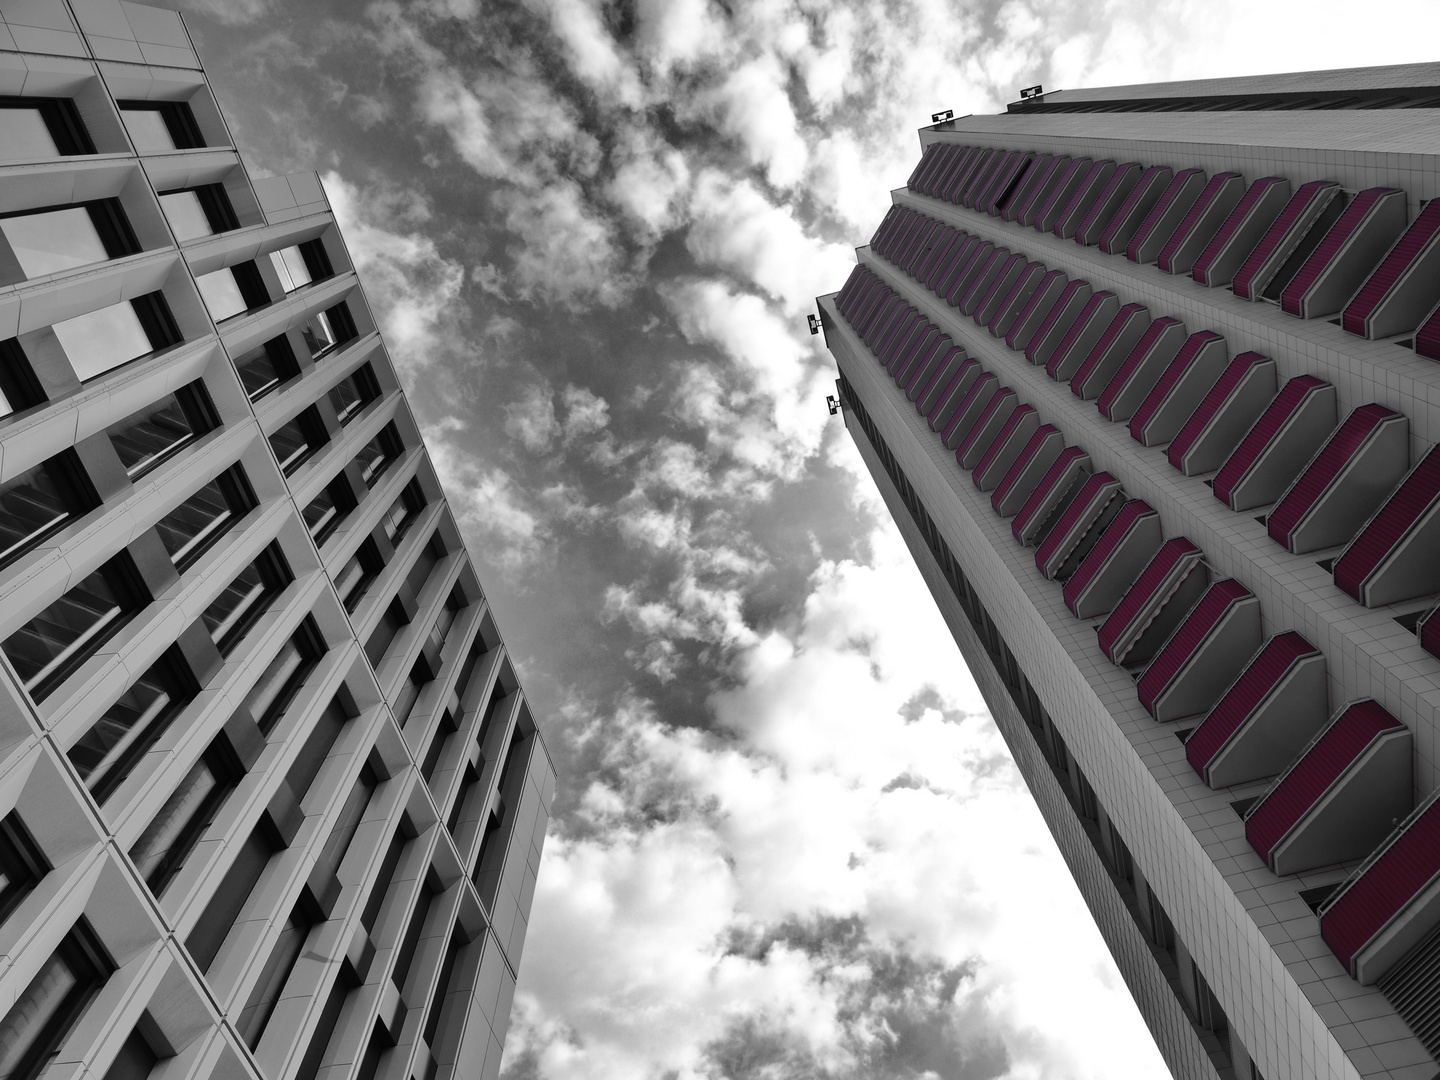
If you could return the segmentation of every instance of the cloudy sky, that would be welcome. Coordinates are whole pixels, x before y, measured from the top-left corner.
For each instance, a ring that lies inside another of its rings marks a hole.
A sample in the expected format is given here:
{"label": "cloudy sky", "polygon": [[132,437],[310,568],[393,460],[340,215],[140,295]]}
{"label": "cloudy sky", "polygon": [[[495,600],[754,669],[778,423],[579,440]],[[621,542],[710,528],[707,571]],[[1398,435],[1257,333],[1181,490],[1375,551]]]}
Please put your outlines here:
{"label": "cloudy sky", "polygon": [[1339,0],[1057,0],[1053,3],[775,0],[189,0],[187,18],[252,171],[320,170],[562,776],[506,1051],[507,1080],[1163,1077],[1166,1072],[841,422],[825,413],[835,369],[804,323],[815,295],[837,289],[919,153],[916,132],[934,110],[995,111],[1027,84],[1063,87],[1433,59],[1434,3],[1368,4],[1363,23]]}

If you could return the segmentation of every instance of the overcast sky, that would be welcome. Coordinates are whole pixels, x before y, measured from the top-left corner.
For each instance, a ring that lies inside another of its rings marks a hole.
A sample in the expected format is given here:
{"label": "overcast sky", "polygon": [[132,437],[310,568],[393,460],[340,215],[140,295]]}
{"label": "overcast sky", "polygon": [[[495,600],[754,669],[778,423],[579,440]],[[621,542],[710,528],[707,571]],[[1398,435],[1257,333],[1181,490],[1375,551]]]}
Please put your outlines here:
{"label": "overcast sky", "polygon": [[1058,0],[1047,4],[777,0],[381,0],[190,0],[187,17],[239,145],[255,173],[319,169],[561,775],[505,1057],[508,1080],[648,1080],[652,1078],[1150,1078],[1166,1071],[840,420],[825,412],[835,367],[804,325],[815,295],[837,289],[918,156],[916,130],[934,111],[993,112],[1032,82],[1051,88],[1434,59],[1435,6],[1333,1]]}

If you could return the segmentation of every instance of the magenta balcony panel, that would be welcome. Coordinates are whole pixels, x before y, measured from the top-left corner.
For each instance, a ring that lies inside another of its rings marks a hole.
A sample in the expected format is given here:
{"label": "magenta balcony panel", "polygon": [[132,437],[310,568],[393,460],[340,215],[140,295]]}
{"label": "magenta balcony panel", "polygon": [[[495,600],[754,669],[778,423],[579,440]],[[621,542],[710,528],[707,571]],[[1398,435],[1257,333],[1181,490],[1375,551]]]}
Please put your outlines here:
{"label": "magenta balcony panel", "polygon": [[1291,195],[1291,186],[1287,177],[1271,176],[1255,180],[1196,261],[1191,276],[1197,282],[1210,288],[1230,284],[1236,273],[1287,204]]}
{"label": "magenta balcony panel", "polygon": [[1413,331],[1440,300],[1440,200],[1433,199],[1428,202],[1344,309],[1341,326],[1348,332],[1373,340]]}
{"label": "magenta balcony panel", "polygon": [[1259,599],[1232,578],[1213,583],[1160,649],[1136,685],[1142,704],[1157,721],[1166,722],[1208,712],[1242,671],[1261,644],[1261,616]]}
{"label": "magenta balcony panel", "polygon": [[1001,387],[996,390],[962,440],[956,444],[956,462],[967,471],[974,469],[980,462],[996,437],[1020,405],[1018,395],[1010,387]]}
{"label": "magenta balcony panel", "polygon": [[955,163],[957,157],[963,157],[965,147],[954,144],[942,144],[940,149],[934,156],[934,165],[925,171],[919,179],[917,188],[922,194],[933,196],[937,185]]}
{"label": "magenta balcony panel", "polygon": [[1076,227],[1074,237],[1075,241],[1082,246],[1092,246],[1096,244],[1108,228],[1108,224],[1134,189],[1144,173],[1143,167],[1136,161],[1117,165]]}
{"label": "magenta balcony panel", "polygon": [[1094,163],[1090,157],[1070,158],[1051,185],[1050,191],[1034,214],[1032,224],[1035,229],[1042,232],[1053,232],[1055,223],[1065,211],[1076,193],[1089,175]]}
{"label": "magenta balcony panel", "polygon": [[935,184],[933,197],[946,201],[953,202],[955,193],[973,168],[983,151],[977,147],[966,147],[963,154],[957,157],[952,168]]}
{"label": "magenta balcony panel", "polygon": [[1279,774],[1300,752],[1327,722],[1327,677],[1324,656],[1302,636],[1292,631],[1275,635],[1259,650],[1185,742],[1187,760],[1211,788],[1225,788]]}
{"label": "magenta balcony panel", "polygon": [[939,255],[944,246],[952,227],[936,221],[934,225],[908,255],[906,262],[902,268],[910,277],[918,279],[931,261]]}
{"label": "magenta balcony panel", "polygon": [[1129,428],[1131,437],[1145,446],[1161,446],[1171,441],[1215,384],[1227,366],[1228,352],[1224,338],[1211,331],[1200,331],[1187,338],[1176,355],[1131,418]]}
{"label": "magenta balcony panel", "polygon": [[956,247],[961,231],[950,225],[942,225],[928,249],[910,270],[912,276],[921,283],[925,283],[939,263]]}
{"label": "magenta balcony panel", "polygon": [[[857,281],[854,289],[843,302],[842,315],[853,327],[856,320],[865,309],[875,292],[884,288],[883,284],[863,264],[857,267]],[[837,307],[842,307],[841,302],[837,301]]]}
{"label": "magenta balcony panel", "polygon": [[976,171],[988,157],[989,150],[982,147],[974,147],[967,155],[953,175],[949,177],[944,189],[936,196],[953,204],[958,204],[965,189],[973,178]]}
{"label": "magenta balcony panel", "polygon": [[988,264],[995,250],[995,244],[990,241],[982,241],[972,252],[966,265],[956,278],[952,287],[946,298],[951,306],[958,306],[976,279]]}
{"label": "magenta balcony panel", "polygon": [[902,348],[912,336],[917,335],[928,322],[917,310],[907,304],[907,309],[893,323],[891,328],[881,336],[876,354],[881,365],[887,368]]}
{"label": "magenta balcony panel", "polygon": [[1209,583],[1200,549],[1185,537],[1177,537],[1166,542],[1125,592],[1099,629],[1098,638],[1102,652],[1116,665],[1144,663],[1150,660],[1197,603]]}
{"label": "magenta balcony panel", "polygon": [[1006,295],[997,306],[987,328],[991,335],[1004,339],[1024,311],[1035,291],[1045,278],[1047,273],[1046,267],[1038,261],[1030,261],[1023,266]]}
{"label": "magenta balcony panel", "polygon": [[1382,606],[1440,591],[1440,558],[1435,557],[1440,544],[1440,447],[1432,447],[1335,561],[1333,568],[1335,584],[1367,607]]}
{"label": "magenta balcony panel", "polygon": [[922,218],[919,226],[903,246],[898,249],[892,262],[900,269],[908,274],[916,262],[928,249],[929,245],[942,228],[941,222],[928,218]]}
{"label": "magenta balcony panel", "polygon": [[942,146],[937,143],[933,143],[924,149],[921,157],[907,180],[907,188],[913,189],[921,176],[933,162],[935,155]]}
{"label": "magenta balcony panel", "polygon": [[905,376],[901,384],[909,400],[914,401],[942,367],[947,357],[958,354],[964,356],[963,349],[959,349],[947,335],[941,335],[930,350],[919,360]]}
{"label": "magenta balcony panel", "polygon": [[1055,220],[1051,233],[1063,239],[1073,239],[1097,200],[1101,197],[1117,168],[1113,159],[1105,159],[1092,164],[1088,172],[1076,188],[1069,202]]}
{"label": "magenta balcony panel", "polygon": [[878,333],[897,309],[903,307],[903,302],[900,297],[887,287],[883,287],[883,291],[877,295],[873,304],[856,322],[855,327],[865,344],[873,350],[873,344]]}
{"label": "magenta balcony panel", "polygon": [[903,368],[925,344],[927,339],[938,335],[940,331],[921,314],[919,320],[908,330],[902,332],[890,345],[891,354],[885,364],[887,372],[893,376],[897,375]]}
{"label": "magenta balcony panel", "polygon": [[959,204],[968,209],[973,209],[982,192],[986,190],[1009,153],[1004,150],[989,150],[971,176],[959,198]]}
{"label": "magenta balcony panel", "polygon": [[888,369],[895,382],[902,387],[907,384],[909,375],[913,373],[913,369],[926,357],[942,336],[939,328],[927,322],[920,333],[905,346]]}
{"label": "magenta balcony panel", "polygon": [[991,186],[977,207],[992,216],[1000,216],[1003,205],[1010,197],[1021,180],[1026,169],[1033,163],[1036,155],[1032,152],[1016,152],[1009,156],[1003,164]]}
{"label": "magenta balcony panel", "polygon": [[972,474],[972,481],[979,491],[990,491],[998,486],[1041,425],[1034,407],[1024,403],[1015,408],[986,447]]}
{"label": "magenta balcony panel", "polygon": [[[1009,526],[1012,536],[1023,544],[1030,544],[1035,538],[1048,517],[1057,512],[1066,501],[1066,496],[1076,494],[1090,471],[1090,456],[1078,446],[1061,446],[1060,450],[1048,464],[1044,472],[1027,493]],[[1035,455],[1035,461],[1044,461],[1048,451],[1048,443],[1042,454]],[[1016,488],[1024,488],[1024,481],[1019,481]]]}
{"label": "magenta balcony panel", "polygon": [[1267,530],[1272,539],[1297,555],[1348,542],[1402,480],[1409,467],[1409,419],[1379,404],[1369,404],[1353,410],[1278,501],[1266,520]]}
{"label": "magenta balcony panel", "polygon": [[909,240],[925,220],[924,216],[911,209],[906,209],[897,219],[894,225],[881,240],[874,250],[887,259],[893,261],[899,248]]}
{"label": "magenta balcony panel", "polygon": [[1247,191],[1241,173],[1224,172],[1214,175],[1157,256],[1157,264],[1162,271],[1174,274],[1188,274]]}
{"label": "magenta balcony panel", "polygon": [[1128,162],[1116,166],[1087,209],[1074,231],[1074,241],[1083,246],[1092,246],[1099,242],[1108,231],[1110,223],[1127,202],[1146,172],[1138,162]]}
{"label": "magenta balcony panel", "polygon": [[[1090,459],[1082,452],[1075,455],[1063,455],[1056,468],[1037,489],[1038,500],[1032,495],[1033,509],[1029,501],[1012,526],[1012,531],[1022,543],[1037,543],[1036,566],[1048,580],[1066,580],[1124,505],[1120,482],[1107,472],[1090,473]],[[1068,563],[1069,573],[1061,571]]]}
{"label": "magenta balcony panel", "polygon": [[1107,254],[1117,254],[1125,252],[1130,242],[1170,184],[1174,172],[1167,166],[1152,166],[1144,170],[1105,223],[1097,241],[1098,249]]}
{"label": "magenta balcony panel", "polygon": [[1183,324],[1170,316],[1154,319],[1145,332],[1097,399],[1097,408],[1101,415],[1112,422],[1124,421],[1131,418],[1179,352],[1187,337]]}
{"label": "magenta balcony panel", "polygon": [[[925,413],[931,430],[941,434],[948,428],[956,412],[966,401],[975,385],[986,372],[973,357],[961,362],[948,384],[936,395],[934,403]],[[916,405],[922,407],[925,403],[923,399]]]}
{"label": "magenta balcony panel", "polygon": [[1026,227],[1032,226],[1064,176],[1072,160],[1068,155],[1056,155],[1031,173],[1035,176],[1034,186],[1010,207],[1015,211],[1014,216],[1006,218]]}
{"label": "magenta balcony panel", "polygon": [[1093,292],[1090,282],[1079,279],[1073,279],[1066,284],[1026,345],[1025,355],[1030,364],[1047,365],[1054,352],[1088,302]]}
{"label": "magenta balcony panel", "polygon": [[1110,613],[1163,546],[1159,514],[1138,498],[1125,503],[1065,583],[1064,599],[1068,608],[1079,618],[1089,619]]}
{"label": "magenta balcony panel", "polygon": [[1188,477],[1217,470],[1233,452],[1277,394],[1277,365],[1269,358],[1253,351],[1242,353],[1234,358],[1167,447],[1167,457],[1171,465]]}
{"label": "magenta balcony panel", "polygon": [[948,276],[957,270],[957,263],[962,257],[966,246],[973,241],[978,244],[968,233],[957,229],[940,256],[934,260],[929,271],[921,281],[931,292],[938,292],[941,284]]}
{"label": "magenta balcony panel", "polygon": [[840,289],[836,294],[835,300],[836,308],[843,315],[848,314],[849,304],[866,278],[862,267],[857,264],[853,269]]}
{"label": "magenta balcony panel", "polygon": [[989,204],[997,187],[1022,155],[1021,151],[1007,150],[1001,152],[994,166],[978,185],[967,194],[967,206],[981,213],[987,213]]}
{"label": "magenta balcony panel", "polygon": [[1418,328],[1414,343],[1416,353],[1429,359],[1440,360],[1440,305],[1434,310]]}
{"label": "magenta balcony panel", "polygon": [[1037,486],[1053,467],[1065,449],[1063,435],[1053,424],[1039,426],[992,493],[992,509],[1003,518],[1016,514],[1025,506]]}
{"label": "magenta balcony panel", "polygon": [[1422,647],[1433,656],[1440,657],[1440,616],[1440,605],[1437,605],[1424,615],[1417,625],[1416,633]]}
{"label": "magenta balcony panel", "polygon": [[884,238],[895,223],[906,212],[899,205],[892,205],[872,235],[870,246],[878,250]]}
{"label": "magenta balcony panel", "polygon": [[974,310],[972,316],[976,324],[982,327],[988,327],[1001,305],[1009,295],[1028,264],[1027,257],[1020,253],[1014,253],[1007,257],[991,281],[990,287]]}
{"label": "magenta balcony panel", "polygon": [[1021,351],[1026,346],[1069,282],[1068,274],[1060,270],[1050,270],[1036,286],[1025,306],[1015,319],[1005,337],[1006,345],[1013,350]]}
{"label": "magenta balcony panel", "polygon": [[1404,230],[1407,218],[1405,192],[1397,188],[1376,187],[1359,192],[1344,210],[1281,293],[1281,306],[1287,313],[1306,319],[1328,316],[1340,311],[1374,270]]}
{"label": "magenta balcony panel", "polygon": [[[1318,224],[1340,194],[1340,185],[1333,181],[1311,181],[1301,186],[1289,200],[1236,272],[1231,287],[1236,295],[1252,301],[1261,299],[1267,287],[1312,228]],[[1338,209],[1331,217],[1338,217]]]}
{"label": "magenta balcony panel", "polygon": [[1029,163],[1000,212],[1001,219],[1011,222],[1018,221],[1023,212],[1034,200],[1042,185],[1051,174],[1053,164],[1057,160],[1055,154],[1041,153],[1034,157]]}
{"label": "magenta balcony panel", "polygon": [[1213,482],[1214,496],[1235,511],[1246,510],[1274,502],[1311,459],[1337,424],[1335,387],[1313,376],[1303,375],[1289,380],[1217,472]]}
{"label": "magenta balcony panel", "polygon": [[1372,851],[1413,807],[1411,768],[1411,732],[1375,701],[1368,699],[1345,705],[1317,737],[1249,810],[1245,823],[1247,840],[1275,874],[1289,874],[1361,858]]}
{"label": "magenta balcony panel", "polygon": [[1155,261],[1167,242],[1175,233],[1205,188],[1207,180],[1204,171],[1198,168],[1187,168],[1175,174],[1126,245],[1126,255],[1129,260],[1144,265]]}
{"label": "magenta balcony panel", "polygon": [[1046,363],[1047,374],[1057,381],[1068,382],[1113,321],[1120,308],[1119,300],[1112,291],[1100,291],[1091,294],[1084,307],[1070,324],[1063,337],[1051,353]]}
{"label": "magenta balcony panel", "polygon": [[[1440,793],[1435,793],[1411,815],[1364,862],[1321,911],[1320,934],[1349,973],[1364,986],[1385,979],[1381,986],[1392,1001],[1401,996],[1393,982],[1401,966],[1440,923]],[[1427,964],[1418,971],[1405,973],[1422,981],[1417,989],[1423,1002],[1433,1001],[1433,971]]]}
{"label": "magenta balcony panel", "polygon": [[936,278],[932,290],[937,296],[948,297],[984,242],[981,238],[971,235],[966,238],[946,267]]}
{"label": "magenta balcony panel", "polygon": [[917,390],[914,382],[907,393],[915,403],[917,412],[924,416],[928,416],[938,403],[942,394],[967,361],[965,350],[958,346],[953,346],[945,355],[937,369],[933,372],[923,386]]}
{"label": "magenta balcony panel", "polygon": [[1012,253],[1006,247],[995,247],[980,270],[970,281],[969,286],[956,306],[963,315],[972,316],[1010,258]]}
{"label": "magenta balcony panel", "polygon": [[972,383],[969,390],[956,404],[952,411],[951,418],[941,431],[942,443],[947,450],[957,449],[971,432],[1001,388],[998,378],[992,373],[982,371]]}
{"label": "magenta balcony panel", "polygon": [[1069,382],[1072,393],[1084,400],[1095,399],[1111,380],[1152,324],[1147,307],[1136,303],[1121,306],[1079,366]]}

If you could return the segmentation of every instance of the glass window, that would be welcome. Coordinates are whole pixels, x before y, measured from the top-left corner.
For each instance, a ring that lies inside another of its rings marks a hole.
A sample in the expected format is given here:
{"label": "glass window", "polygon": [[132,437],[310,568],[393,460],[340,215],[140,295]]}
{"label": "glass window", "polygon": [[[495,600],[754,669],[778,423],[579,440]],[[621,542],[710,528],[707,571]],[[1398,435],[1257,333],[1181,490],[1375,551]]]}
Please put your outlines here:
{"label": "glass window", "polygon": [[197,191],[185,190],[159,195],[160,203],[177,241],[182,243],[189,240],[215,234]]}
{"label": "glass window", "polygon": [[34,278],[77,267],[104,261],[110,257],[86,207],[70,207],[64,209],[0,218],[0,229],[27,278]]}
{"label": "glass window", "polygon": [[93,948],[85,948],[77,931],[72,931],[43,965],[0,1022],[0,1077],[20,1079],[37,1076],[60,1046],[104,980],[105,974]]}
{"label": "glass window", "polygon": [[53,329],[78,377],[82,382],[128,362],[151,351],[153,347],[133,304],[127,300],[53,325]]}
{"label": "glass window", "polygon": [[308,620],[282,647],[246,697],[244,703],[263,733],[268,735],[318,659],[324,645],[318,631]]}
{"label": "glass window", "polygon": [[361,467],[361,475],[367,487],[373,489],[385,471],[400,456],[403,446],[393,425],[388,425],[360,451],[356,459]]}
{"label": "glass window", "polygon": [[183,573],[210,545],[227,531],[253,504],[243,472],[236,466],[202,488],[156,523],[156,530],[177,568]]}
{"label": "glass window", "polygon": [[302,514],[308,529],[317,544],[322,544],[332,532],[344,515],[335,496],[336,483],[332,483],[307,505]]}
{"label": "glass window", "polygon": [[347,611],[352,614],[363,598],[367,588],[384,566],[373,540],[368,538],[335,577],[336,589]]}
{"label": "glass window", "polygon": [[284,473],[289,476],[304,463],[317,449],[328,441],[323,423],[312,405],[269,436],[269,440]]}
{"label": "glass window", "polygon": [[173,655],[167,655],[138,679],[67,752],[67,756],[97,801],[102,802],[124,781],[140,758],[159,738],[192,695],[192,688],[179,676],[180,661]]}
{"label": "glass window", "polygon": [[130,857],[153,894],[161,895],[212,821],[235,783],[235,776],[224,764],[218,750],[212,747],[186,775],[130,850]]}
{"label": "glass window", "polygon": [[291,246],[271,253],[269,257],[286,292],[290,292],[312,281],[312,276],[299,246]]}
{"label": "glass window", "polygon": [[122,108],[122,116],[137,153],[150,153],[174,151],[178,148],[161,110],[157,108]]}
{"label": "glass window", "polygon": [[398,545],[424,508],[425,504],[423,494],[416,483],[412,481],[386,512],[382,522],[386,534],[393,545]]}
{"label": "glass window", "polygon": [[144,410],[110,427],[108,434],[128,474],[134,480],[186,445],[196,437],[196,433],[177,395],[172,394]]}
{"label": "glass window", "polygon": [[109,564],[93,573],[4,641],[2,648],[29,692],[38,700],[43,699],[58,683],[98,649],[125,621],[138,606],[127,596],[117,568]]}
{"label": "glass window", "polygon": [[60,156],[60,150],[51,134],[40,107],[18,104],[0,106],[0,161],[6,162],[39,159]]}
{"label": "glass window", "polygon": [[335,346],[337,338],[331,322],[326,312],[318,312],[299,330],[313,358],[317,358]]}
{"label": "glass window", "polygon": [[243,637],[246,631],[266,608],[270,599],[287,585],[292,577],[276,545],[272,543],[258,559],[243,570],[202,614],[202,619],[222,654],[226,656]]}
{"label": "glass window", "polygon": [[237,372],[251,401],[257,400],[291,378],[299,374],[299,368],[288,338],[281,336],[269,341],[260,349],[236,361]]}
{"label": "glass window", "polygon": [[196,283],[212,319],[218,323],[247,311],[247,305],[235,276],[229,267],[196,277]]}
{"label": "glass window", "polygon": [[65,523],[80,508],[65,475],[67,471],[65,458],[58,457],[23,472],[0,487],[0,544],[0,567],[7,564],[33,548]]}
{"label": "glass window", "polygon": [[280,999],[282,991],[302,953],[305,942],[314,923],[305,913],[301,905],[297,904],[288,917],[237,1022],[237,1031],[252,1050],[256,1048]]}
{"label": "glass window", "polygon": [[20,902],[49,870],[48,864],[36,846],[16,813],[10,812],[0,823],[0,920],[7,919]]}
{"label": "glass window", "polygon": [[379,389],[372,370],[369,364],[365,364],[329,391],[330,400],[342,425],[347,423],[370,402],[379,397]]}

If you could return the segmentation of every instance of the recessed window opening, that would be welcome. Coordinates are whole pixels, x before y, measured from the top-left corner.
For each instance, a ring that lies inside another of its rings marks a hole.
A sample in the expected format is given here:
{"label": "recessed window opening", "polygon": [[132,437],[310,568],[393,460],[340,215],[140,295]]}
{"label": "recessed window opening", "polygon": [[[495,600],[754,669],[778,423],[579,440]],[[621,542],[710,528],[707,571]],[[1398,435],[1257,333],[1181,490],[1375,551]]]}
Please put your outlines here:
{"label": "recessed window opening", "polygon": [[389,466],[400,457],[404,447],[395,425],[390,423],[356,455],[361,467],[361,476],[367,487],[373,489]]}
{"label": "recessed window opening", "polygon": [[82,466],[72,450],[67,451],[12,478],[0,487],[0,567],[6,566],[37,546],[59,529],[75,515],[92,508],[98,501],[90,488]]}
{"label": "recessed window opening", "polygon": [[269,440],[278,460],[281,469],[287,476],[293,473],[321,447],[328,442],[328,434],[318,413],[312,405],[270,435]]}
{"label": "recessed window opening", "polygon": [[331,324],[328,314],[324,311],[315,313],[299,330],[313,358],[317,359],[335,347],[337,340],[335,331]]}
{"label": "recessed window opening", "polygon": [[52,328],[77,376],[83,382],[109,371],[139,357],[180,342],[182,337],[163,295],[157,292],[131,301],[125,301],[54,324]]}
{"label": "recessed window opening", "polygon": [[0,216],[0,231],[25,281],[138,253],[141,247],[117,199],[107,199],[76,205],[35,209]]}
{"label": "recessed window opening", "polygon": [[0,417],[42,404],[48,400],[47,394],[36,376],[18,339],[12,338],[0,342]]}
{"label": "recessed window opening", "polygon": [[31,1080],[41,1074],[114,968],[88,926],[78,922],[16,999],[0,1023],[0,1075],[9,1080]]}
{"label": "recessed window opening", "polygon": [[131,773],[140,759],[166,731],[173,720],[199,689],[177,649],[173,648],[141,676],[76,742],[67,752],[68,758],[97,802],[103,803]]}
{"label": "recessed window opening", "polygon": [[269,253],[269,257],[285,291],[288,293],[308,284],[313,280],[303,254],[297,245]]}
{"label": "recessed window opening", "polygon": [[224,185],[217,183],[167,192],[159,194],[160,203],[177,241],[183,243],[189,240],[222,233],[239,228],[239,221]]}
{"label": "recessed window opening", "polygon": [[312,617],[307,616],[295,633],[288,639],[246,696],[244,703],[262,732],[267,735],[275,726],[284,710],[325,651],[325,643]]}
{"label": "recessed window opening", "polygon": [[363,598],[366,590],[384,567],[376,543],[368,537],[336,576],[335,587],[347,611],[352,614]]}
{"label": "recessed window opening", "polygon": [[252,260],[196,277],[196,284],[212,318],[217,324],[257,309],[270,303],[270,296]]}
{"label": "recessed window opening", "polygon": [[193,383],[110,427],[107,432],[131,481],[136,480],[191,443],[215,425],[213,409],[200,383]]}
{"label": "recessed window opening", "polygon": [[323,545],[349,513],[357,505],[348,483],[342,475],[331,482],[301,513],[310,533],[317,545]]}
{"label": "recessed window opening", "polygon": [[236,361],[237,372],[251,402],[258,400],[290,379],[299,375],[299,367],[288,339],[283,335],[266,342],[262,348]]}
{"label": "recessed window opening", "polygon": [[188,102],[175,102],[117,101],[132,142],[139,153],[160,153],[205,147],[204,139]]}
{"label": "recessed window opening", "polygon": [[178,569],[182,573],[254,506],[257,501],[241,466],[237,464],[203,487],[159,521],[156,530]]}
{"label": "recessed window opening", "polygon": [[297,903],[288,916],[242,1011],[236,1026],[241,1036],[252,1050],[257,1047],[280,1001],[282,992],[302,954],[305,941],[316,922],[302,905]]}
{"label": "recessed window opening", "polygon": [[425,505],[423,492],[416,481],[411,481],[388,509],[382,522],[386,534],[393,545],[398,545],[424,509]]}
{"label": "recessed window opening", "polygon": [[97,152],[71,99],[0,97],[0,162],[36,160],[61,156],[92,154]]}
{"label": "recessed window opening", "polygon": [[243,570],[207,608],[201,617],[222,655],[229,654],[268,607],[270,602],[293,580],[293,575],[277,544],[272,542],[258,558]]}
{"label": "recessed window opening", "polygon": [[0,924],[9,917],[24,898],[49,871],[50,866],[17,814],[13,811],[0,820]]}
{"label": "recessed window opening", "polygon": [[78,584],[4,641],[2,648],[29,693],[40,702],[91,656],[149,600],[127,555],[122,553]]}
{"label": "recessed window opening", "polygon": [[216,740],[206,751],[180,782],[129,851],[130,858],[154,895],[160,896],[182,866],[197,842],[212,822],[225,799],[238,781],[240,770]]}
{"label": "recessed window opening", "polygon": [[329,391],[329,398],[343,427],[367,405],[380,396],[380,388],[369,363],[363,365]]}

